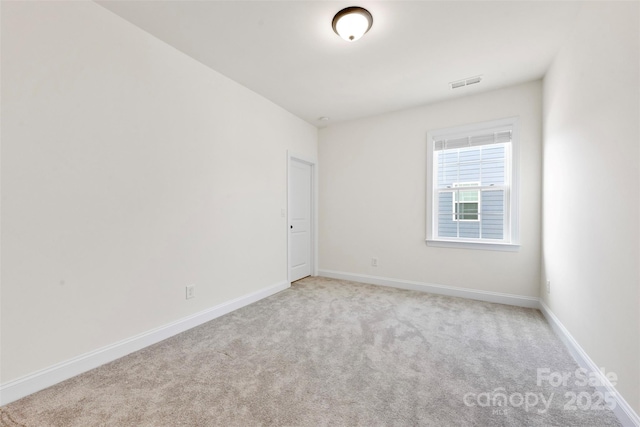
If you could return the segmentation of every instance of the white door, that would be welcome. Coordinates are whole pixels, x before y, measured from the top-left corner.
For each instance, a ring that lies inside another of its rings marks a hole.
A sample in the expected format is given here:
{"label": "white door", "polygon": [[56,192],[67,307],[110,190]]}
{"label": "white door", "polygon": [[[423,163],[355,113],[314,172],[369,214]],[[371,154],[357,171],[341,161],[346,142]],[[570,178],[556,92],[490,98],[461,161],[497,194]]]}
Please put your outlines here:
{"label": "white door", "polygon": [[289,277],[291,282],[295,281],[307,276],[311,275],[311,257],[312,231],[311,227],[312,181],[311,175],[312,171],[311,165],[292,158],[290,162],[289,222],[290,262],[290,273]]}

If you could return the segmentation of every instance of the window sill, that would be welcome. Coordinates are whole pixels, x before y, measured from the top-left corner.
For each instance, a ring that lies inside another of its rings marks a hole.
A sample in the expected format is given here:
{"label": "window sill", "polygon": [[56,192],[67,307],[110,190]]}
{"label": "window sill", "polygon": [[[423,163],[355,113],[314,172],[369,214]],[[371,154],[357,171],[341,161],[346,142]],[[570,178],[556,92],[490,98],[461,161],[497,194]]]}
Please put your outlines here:
{"label": "window sill", "polygon": [[481,242],[456,241],[438,240],[426,240],[427,246],[438,247],[456,248],[465,249],[487,250],[509,252],[517,252],[520,248],[520,244],[491,243]]}

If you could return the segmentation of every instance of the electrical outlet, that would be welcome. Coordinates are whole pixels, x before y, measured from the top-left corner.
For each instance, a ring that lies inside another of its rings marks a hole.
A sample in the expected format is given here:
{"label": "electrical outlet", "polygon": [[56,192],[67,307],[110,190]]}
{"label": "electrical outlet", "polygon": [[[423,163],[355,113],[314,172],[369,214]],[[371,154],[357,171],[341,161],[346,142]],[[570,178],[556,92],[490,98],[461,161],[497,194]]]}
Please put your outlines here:
{"label": "electrical outlet", "polygon": [[547,280],[546,283],[546,291],[549,295],[550,291],[550,284],[551,284],[550,280]]}
{"label": "electrical outlet", "polygon": [[190,286],[186,286],[186,299],[190,299],[195,297],[195,285],[188,285]]}
{"label": "electrical outlet", "polygon": [[376,258],[372,258],[371,260],[371,264],[373,267],[377,267],[378,265],[378,259]]}

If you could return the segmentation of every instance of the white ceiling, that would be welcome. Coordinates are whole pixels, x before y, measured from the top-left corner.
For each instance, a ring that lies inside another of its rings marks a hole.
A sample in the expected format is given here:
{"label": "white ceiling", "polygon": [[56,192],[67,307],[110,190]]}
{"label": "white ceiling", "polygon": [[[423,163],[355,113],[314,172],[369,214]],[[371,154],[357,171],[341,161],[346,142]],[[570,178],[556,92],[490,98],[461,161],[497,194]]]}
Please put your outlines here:
{"label": "white ceiling", "polygon": [[[310,123],[319,126],[406,108],[537,79],[543,76],[553,57],[569,34],[581,4],[574,1],[307,1],[157,1],[151,1],[98,1],[99,4],[204,64],[263,96]],[[374,20],[371,30],[361,39],[353,43],[345,42],[332,31],[331,21],[337,11],[352,5],[365,7],[372,13]],[[451,91],[448,82],[483,74],[482,83]],[[327,123],[318,120],[322,115],[331,118]]]}

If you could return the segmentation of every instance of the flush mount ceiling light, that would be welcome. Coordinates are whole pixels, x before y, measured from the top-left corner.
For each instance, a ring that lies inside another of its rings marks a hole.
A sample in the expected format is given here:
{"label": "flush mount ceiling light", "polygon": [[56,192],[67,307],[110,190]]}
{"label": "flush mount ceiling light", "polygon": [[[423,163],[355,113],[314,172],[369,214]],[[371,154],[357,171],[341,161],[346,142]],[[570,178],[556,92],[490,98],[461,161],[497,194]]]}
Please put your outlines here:
{"label": "flush mount ceiling light", "polygon": [[334,17],[332,23],[333,31],[346,41],[352,42],[357,40],[360,38],[371,28],[373,20],[372,15],[366,9],[359,7],[348,7],[338,12]]}

